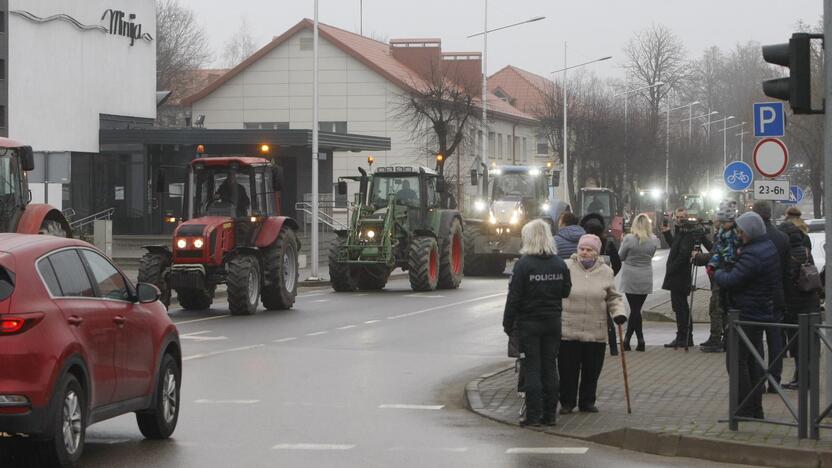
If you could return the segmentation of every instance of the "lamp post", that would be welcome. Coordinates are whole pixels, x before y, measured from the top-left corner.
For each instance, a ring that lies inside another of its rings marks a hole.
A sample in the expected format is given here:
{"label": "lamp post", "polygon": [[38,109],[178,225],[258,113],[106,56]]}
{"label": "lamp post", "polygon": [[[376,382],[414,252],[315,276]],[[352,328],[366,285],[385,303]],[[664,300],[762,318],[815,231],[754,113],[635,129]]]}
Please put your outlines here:
{"label": "lamp post", "polygon": [[564,41],[564,68],[550,72],[553,74],[563,72],[562,87],[563,115],[563,133],[562,137],[563,147],[563,166],[564,188],[566,195],[565,200],[571,207],[571,192],[569,188],[568,165],[568,137],[567,114],[567,97],[566,86],[567,70],[581,67],[598,62],[608,60],[613,56],[608,56],[571,66],[567,65],[567,43]]}
{"label": "lamp post", "polygon": [[488,33],[497,31],[545,19],[545,16],[539,16],[523,21],[499,27],[489,30],[488,27],[488,1],[484,0],[484,27],[482,32],[469,35],[467,38],[472,38],[481,35],[483,36],[482,71],[482,93],[481,97],[482,107],[482,121],[481,125],[482,137],[482,151],[481,158],[487,160],[488,154],[487,105],[487,44]]}
{"label": "lamp post", "polygon": [[[689,122],[689,145],[692,138],[692,121],[700,119],[707,119],[707,124],[702,126],[706,126],[706,131],[708,146],[709,148],[710,142],[710,122],[711,116],[720,113],[717,111],[712,111],[708,107],[708,113],[696,116],[690,116],[686,119],[679,120],[682,122]],[[708,166],[706,176],[706,185],[708,190],[710,190],[711,177],[710,176],[710,166]]]}
{"label": "lamp post", "polygon": [[[731,130],[737,128],[741,128],[740,133],[741,131],[740,136],[744,134],[744,126],[747,122],[744,121],[740,123],[723,129],[719,131],[724,134],[723,135],[725,141],[726,139],[727,130]],[[743,158],[743,153],[742,144],[740,146],[741,154],[740,158],[741,162]],[[726,162],[727,165],[727,159],[725,162]]]}
{"label": "lamp post", "polygon": [[626,141],[628,129],[628,96],[633,93],[652,88],[662,86],[666,83],[659,81],[654,84],[642,87],[627,90],[616,94],[612,96],[614,98],[624,96],[625,109],[625,114],[624,118],[625,122],[625,149],[626,147]]}
{"label": "lamp post", "polygon": [[[678,110],[687,107],[689,110],[689,115],[692,115],[692,106],[700,103],[698,100],[684,105],[673,108],[670,108],[670,97],[668,93],[667,98],[666,121],[666,150],[665,185],[665,209],[669,211],[669,170],[670,148],[669,131],[670,133],[670,115],[672,111]],[[692,116],[688,118],[692,120]],[[690,141],[690,134],[689,136],[689,143]],[[689,128],[689,134],[691,131]]]}
{"label": "lamp post", "polygon": [[708,131],[710,131],[709,127],[714,124],[723,123],[723,167],[727,166],[727,134],[724,132],[727,128],[727,121],[736,118],[732,115],[719,120],[714,121],[710,121],[707,125],[708,127]]}
{"label": "lamp post", "polygon": [[318,246],[319,240],[319,228],[318,224],[319,220],[318,165],[319,150],[318,107],[318,76],[319,32],[318,9],[318,0],[315,0],[314,5],[313,58],[313,126],[312,130],[311,193],[311,202],[312,206],[311,221],[312,226],[311,237],[311,273],[309,280],[316,281],[320,279],[318,275],[319,259],[319,250]]}
{"label": "lamp post", "polygon": [[744,162],[744,135],[748,134],[751,132],[746,132],[743,126],[743,128],[740,133],[736,134],[736,136],[740,137],[740,160]]}

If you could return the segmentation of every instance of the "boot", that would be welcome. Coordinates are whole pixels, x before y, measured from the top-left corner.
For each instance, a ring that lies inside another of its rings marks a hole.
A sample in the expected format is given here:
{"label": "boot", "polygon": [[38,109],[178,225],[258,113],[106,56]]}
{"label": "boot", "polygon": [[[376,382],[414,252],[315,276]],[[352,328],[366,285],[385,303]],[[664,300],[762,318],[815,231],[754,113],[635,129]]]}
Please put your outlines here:
{"label": "boot", "polygon": [[684,343],[680,343],[680,341],[677,336],[672,342],[671,342],[664,345],[665,348],[675,348],[684,347]]}
{"label": "boot", "polygon": [[722,339],[711,334],[708,339],[704,342],[700,343],[699,347],[709,347],[717,345],[721,345],[722,341]]}
{"label": "boot", "polygon": [[623,345],[625,351],[631,351],[631,347],[629,341],[630,340],[628,340],[624,342]]}
{"label": "boot", "polygon": [[643,341],[639,341],[636,348],[636,351],[640,352],[644,352],[645,350],[645,342]]}

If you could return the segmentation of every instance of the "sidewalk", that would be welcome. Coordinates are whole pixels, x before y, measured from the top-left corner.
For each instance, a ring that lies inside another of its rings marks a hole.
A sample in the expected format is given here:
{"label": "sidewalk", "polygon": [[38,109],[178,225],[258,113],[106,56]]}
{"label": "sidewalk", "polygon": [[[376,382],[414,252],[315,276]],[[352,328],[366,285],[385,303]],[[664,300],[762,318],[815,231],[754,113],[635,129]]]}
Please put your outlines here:
{"label": "sidewalk", "polygon": [[[725,365],[725,354],[706,354],[693,347],[689,352],[649,346],[646,353],[626,352],[633,414],[627,415],[620,358],[607,355],[599,384],[597,405],[601,412],[596,414],[578,413],[558,416],[557,426],[542,429],[546,432],[659,455],[701,458],[715,461],[766,466],[812,467],[832,465],[832,430],[821,430],[821,440],[798,440],[796,428],[762,423],[741,423],[737,432],[730,431],[727,424],[718,421],[727,418],[728,380]],[[507,361],[498,370],[469,383],[466,389],[466,401],[470,409],[483,416],[517,426],[522,401],[517,394],[513,361]],[[765,417],[791,422],[791,415],[777,394],[764,394]],[[793,370],[793,360],[787,358],[782,375],[791,377]],[[797,393],[792,391],[786,393],[796,407]]]}

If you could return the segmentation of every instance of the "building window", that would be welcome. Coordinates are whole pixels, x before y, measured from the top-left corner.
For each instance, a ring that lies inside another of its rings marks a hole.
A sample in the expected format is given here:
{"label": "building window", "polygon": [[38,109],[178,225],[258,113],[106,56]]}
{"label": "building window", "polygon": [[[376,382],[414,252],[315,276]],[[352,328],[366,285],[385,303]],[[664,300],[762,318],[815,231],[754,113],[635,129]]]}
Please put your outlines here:
{"label": "building window", "polygon": [[255,129],[278,130],[289,130],[289,122],[244,122],[244,129]]}
{"label": "building window", "polygon": [[6,32],[6,13],[2,11],[0,11],[0,33],[5,34]]}
{"label": "building window", "polygon": [[483,133],[481,130],[477,131],[477,153],[483,156],[483,161],[487,160],[487,156],[482,154],[483,146]]}
{"label": "building window", "polygon": [[528,153],[527,138],[523,136],[522,141],[522,148],[523,160],[526,161],[528,160]]}
{"label": "building window", "polygon": [[497,145],[498,149],[497,158],[499,159],[503,159],[504,153],[503,139],[503,135],[498,133],[497,138]]}
{"label": "building window", "polygon": [[548,155],[549,153],[549,148],[548,141],[544,136],[543,138],[542,136],[537,138],[537,150],[536,150],[538,155]]}
{"label": "building window", "polygon": [[4,59],[0,59],[0,80],[5,80],[6,78],[6,60]]}
{"label": "building window", "polygon": [[488,153],[489,158],[494,159],[496,154],[497,154],[497,149],[495,143],[496,134],[493,132],[489,132],[488,147]]}
{"label": "building window", "polygon": [[0,128],[6,128],[6,106],[4,105],[0,105]]}
{"label": "building window", "polygon": [[301,37],[300,40],[300,50],[303,51],[312,51],[313,49],[313,45],[314,45],[312,37]]}
{"label": "building window", "polygon": [[343,134],[347,134],[347,122],[338,122],[334,121],[330,122],[326,121],[320,121],[319,124],[319,131],[335,133]]}

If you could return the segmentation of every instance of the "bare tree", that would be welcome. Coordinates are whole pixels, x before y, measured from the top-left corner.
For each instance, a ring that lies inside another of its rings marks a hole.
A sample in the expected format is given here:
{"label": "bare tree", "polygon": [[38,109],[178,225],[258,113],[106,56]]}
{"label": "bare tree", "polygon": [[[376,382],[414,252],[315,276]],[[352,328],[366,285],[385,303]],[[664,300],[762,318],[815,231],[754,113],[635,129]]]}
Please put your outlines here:
{"label": "bare tree", "polygon": [[198,23],[195,15],[192,10],[181,5],[178,0],[158,0],[156,13],[157,25],[156,37],[157,41],[157,89],[162,90],[174,89],[187,72],[204,67],[211,59],[211,52],[208,46],[208,39],[205,33]]}
{"label": "bare tree", "polygon": [[226,42],[224,46],[223,57],[224,64],[226,68],[233,68],[253,54],[258,48],[253,37],[249,31],[250,28],[247,20],[242,17],[238,30]]}

